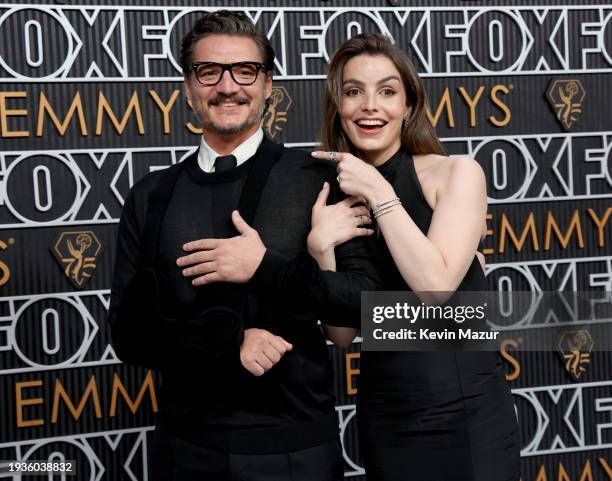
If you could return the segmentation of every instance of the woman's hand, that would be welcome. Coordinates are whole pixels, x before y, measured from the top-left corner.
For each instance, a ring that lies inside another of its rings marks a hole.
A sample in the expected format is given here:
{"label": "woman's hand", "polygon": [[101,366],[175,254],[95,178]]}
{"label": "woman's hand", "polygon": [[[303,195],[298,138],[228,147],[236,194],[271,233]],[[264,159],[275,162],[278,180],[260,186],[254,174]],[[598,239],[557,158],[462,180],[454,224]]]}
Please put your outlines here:
{"label": "woman's hand", "polygon": [[374,206],[380,202],[396,196],[392,187],[378,171],[375,167],[349,153],[341,152],[334,153],[322,151],[314,151],[311,155],[317,158],[327,160],[335,160],[337,163],[336,169],[338,173],[338,180],[341,190],[348,195],[357,197],[367,201],[370,207]]}
{"label": "woman's hand", "polygon": [[311,228],[307,241],[308,251],[317,261],[320,267],[331,270],[335,270],[335,261],[332,269],[328,257],[333,254],[336,246],[356,237],[371,235],[374,230],[360,227],[371,223],[369,210],[363,206],[355,206],[362,201],[356,197],[350,197],[332,205],[327,205],[330,187],[326,181],[312,209]]}

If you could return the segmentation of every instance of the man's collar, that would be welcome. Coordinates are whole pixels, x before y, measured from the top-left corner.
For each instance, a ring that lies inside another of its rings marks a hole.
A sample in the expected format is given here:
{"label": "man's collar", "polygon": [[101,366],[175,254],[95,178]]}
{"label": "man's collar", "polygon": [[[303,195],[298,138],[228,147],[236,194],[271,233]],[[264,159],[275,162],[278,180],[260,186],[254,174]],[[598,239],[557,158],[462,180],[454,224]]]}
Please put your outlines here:
{"label": "man's collar", "polygon": [[[260,127],[255,133],[232,151],[231,154],[235,156],[237,160],[237,166],[239,166],[255,154],[264,137],[263,129]],[[220,155],[211,148],[206,142],[202,135],[200,145],[200,149],[198,155],[198,163],[201,169],[205,172],[213,172],[215,159]]]}

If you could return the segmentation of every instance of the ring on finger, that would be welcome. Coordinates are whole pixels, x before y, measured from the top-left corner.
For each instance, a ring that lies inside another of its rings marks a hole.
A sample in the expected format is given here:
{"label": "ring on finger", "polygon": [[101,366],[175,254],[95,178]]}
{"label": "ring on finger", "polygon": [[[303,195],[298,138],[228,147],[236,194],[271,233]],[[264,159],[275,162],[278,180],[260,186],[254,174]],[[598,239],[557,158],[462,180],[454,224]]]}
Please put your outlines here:
{"label": "ring on finger", "polygon": [[334,161],[336,161],[337,157],[337,152],[333,151],[329,152],[329,160]]}

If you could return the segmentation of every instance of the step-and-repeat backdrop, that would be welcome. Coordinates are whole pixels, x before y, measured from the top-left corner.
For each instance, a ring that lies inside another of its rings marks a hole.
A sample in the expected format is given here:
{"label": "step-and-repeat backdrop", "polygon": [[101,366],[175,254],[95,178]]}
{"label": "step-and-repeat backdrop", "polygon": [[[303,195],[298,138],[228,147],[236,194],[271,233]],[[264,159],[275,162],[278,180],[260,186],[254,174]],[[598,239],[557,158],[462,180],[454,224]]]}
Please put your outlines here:
{"label": "step-and-repeat backdrop", "polygon": [[[117,223],[127,191],[142,176],[180,161],[196,148],[200,129],[184,98],[178,61],[180,40],[192,23],[205,9],[224,6],[224,2],[181,2],[177,0],[89,2],[54,1],[0,3],[0,421],[0,459],[76,460],[79,480],[146,480],[148,451],[158,406],[155,373],[122,365],[113,351],[106,321]],[[276,50],[274,91],[263,127],[273,140],[305,148],[315,146],[325,68],[331,53],[350,35],[364,31],[389,34],[415,62],[430,94],[430,117],[451,154],[476,157],[487,173],[489,198],[488,233],[484,247],[492,290],[612,290],[611,216],[612,180],[612,6],[594,2],[483,2],[452,0],[436,2],[341,2],[308,0],[275,2],[225,2],[233,9],[243,10],[271,40]],[[558,351],[521,353],[519,339],[506,339],[501,351],[522,428],[522,481],[603,481],[612,479],[612,355],[597,350],[597,340],[579,326],[559,339]],[[337,414],[343,440],[346,478],[364,479],[355,433],[355,399],[359,375],[359,343],[344,351],[330,346],[337,377]],[[555,323],[554,312],[533,322]]]}

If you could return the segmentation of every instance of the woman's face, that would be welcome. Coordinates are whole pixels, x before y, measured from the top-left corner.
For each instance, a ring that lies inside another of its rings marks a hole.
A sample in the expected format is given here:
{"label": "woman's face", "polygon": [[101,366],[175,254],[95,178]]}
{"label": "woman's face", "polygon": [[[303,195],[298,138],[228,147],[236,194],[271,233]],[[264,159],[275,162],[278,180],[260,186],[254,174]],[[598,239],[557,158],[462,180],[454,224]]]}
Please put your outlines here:
{"label": "woman's face", "polygon": [[403,117],[410,111],[406,105],[406,95],[399,71],[388,57],[381,55],[371,55],[364,54],[351,58],[345,65],[343,73],[339,112],[343,129],[364,160],[374,165],[380,165],[393,155],[399,148],[401,143],[400,139]]}

